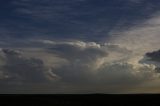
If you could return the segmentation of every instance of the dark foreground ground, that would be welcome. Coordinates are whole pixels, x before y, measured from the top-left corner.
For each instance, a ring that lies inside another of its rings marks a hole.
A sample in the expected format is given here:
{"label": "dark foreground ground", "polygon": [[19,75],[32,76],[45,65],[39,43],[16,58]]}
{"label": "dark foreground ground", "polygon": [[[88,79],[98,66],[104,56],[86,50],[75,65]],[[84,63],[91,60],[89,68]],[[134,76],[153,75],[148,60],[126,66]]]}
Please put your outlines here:
{"label": "dark foreground ground", "polygon": [[100,94],[83,94],[79,95],[73,94],[75,95],[68,94],[64,95],[60,94],[52,95],[17,95],[13,94],[15,95],[0,95],[0,106],[4,106],[9,105],[13,106],[13,105],[17,106],[18,105],[25,106],[23,105],[32,106],[41,106],[39,105],[48,106],[68,106],[72,105],[77,106],[77,105],[84,106],[91,106],[95,105],[100,106],[111,106],[115,105],[120,106],[137,106],[139,105],[144,106],[148,105],[149,106],[160,106],[160,94],[153,94],[155,95],[149,94],[145,94],[123,95],[122,94],[118,95]]}

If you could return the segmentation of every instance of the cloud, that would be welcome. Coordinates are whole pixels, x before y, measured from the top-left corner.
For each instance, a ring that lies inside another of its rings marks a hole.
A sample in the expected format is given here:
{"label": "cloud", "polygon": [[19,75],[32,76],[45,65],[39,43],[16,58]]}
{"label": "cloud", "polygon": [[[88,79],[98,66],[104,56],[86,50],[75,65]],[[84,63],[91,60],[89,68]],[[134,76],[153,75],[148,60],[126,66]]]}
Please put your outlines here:
{"label": "cloud", "polygon": [[147,53],[146,52],[146,57],[147,55],[150,59],[151,58],[152,61],[156,61],[160,62],[160,50],[156,51],[149,53],[151,52]]}
{"label": "cloud", "polygon": [[[132,58],[133,54],[131,53],[134,52],[126,49],[128,48],[121,48],[120,45],[112,44],[99,44],[94,42],[72,41],[61,42],[53,41],[49,41],[45,42],[41,41],[42,44],[48,44],[51,46],[45,50],[50,53],[55,54],[59,57],[64,58],[69,62],[57,68],[53,68],[52,72],[62,77],[61,78],[62,82],[78,84],[83,84],[88,83],[89,85],[94,84],[110,85],[119,84],[120,86],[124,85],[128,86],[129,85],[139,84],[144,82],[148,80],[148,81],[159,78],[153,67],[151,66],[144,65],[139,63],[135,64],[129,62],[130,58]],[[139,66],[135,65],[139,64]]]}
{"label": "cloud", "polygon": [[[159,87],[157,82],[159,82],[159,73],[157,67],[159,66],[159,62],[153,62],[146,60],[148,59],[145,54],[159,49],[159,32],[160,28],[159,2],[154,2],[151,0],[112,0],[112,2],[108,0],[72,0],[68,1],[64,0],[47,0],[43,1],[33,0],[15,0],[3,5],[8,8],[2,16],[0,28],[0,35],[3,38],[0,42],[1,49],[0,50],[0,84],[6,86],[13,84],[12,88],[16,88],[18,91],[18,85],[19,83],[23,85],[22,89],[32,89],[33,86],[39,88],[47,89],[49,93],[55,91],[65,92],[69,92],[73,91],[78,92],[83,91],[87,92],[91,91],[108,92],[129,92],[129,88],[137,88],[144,84],[146,88],[147,83],[151,83]],[[150,56],[155,59],[157,59],[157,51],[155,56]],[[33,40],[24,39],[28,37]],[[104,43],[101,42],[103,38]],[[46,85],[48,87],[41,87]]]}
{"label": "cloud", "polygon": [[123,28],[128,28],[133,26],[138,23],[141,23],[147,20],[151,15],[159,10],[159,4],[151,1],[141,0],[116,0],[112,1],[96,0],[92,1],[88,0],[72,0],[68,1],[64,0],[56,1],[47,0],[43,1],[31,0],[16,0],[8,2],[7,6],[10,7],[4,15],[5,19],[2,19],[0,29],[7,30],[2,32],[1,36],[15,38],[19,39],[20,38],[37,37],[37,38],[41,37],[46,38],[73,38],[91,41],[93,40],[96,41],[103,40],[103,38],[107,36],[113,30],[118,27]]}
{"label": "cloud", "polygon": [[[28,59],[22,56],[20,52],[16,50],[8,49],[2,49],[1,53],[2,52],[3,52],[5,57],[4,62],[5,60],[5,64],[1,66],[1,73],[3,73],[2,78],[2,80],[3,84],[12,83],[18,84],[31,83],[41,83],[46,82],[50,80],[49,77],[51,78],[52,76],[52,80],[53,80],[59,77],[55,75],[50,72],[50,74],[48,68],[44,66],[43,61],[42,61],[38,59],[32,58]],[[4,80],[3,78],[4,76]]]}
{"label": "cloud", "polygon": [[151,18],[142,23],[137,23],[137,25],[132,27],[128,29],[122,29],[118,31],[114,31],[110,33],[111,37],[108,41],[112,42],[110,43],[115,43],[119,44],[120,47],[127,48],[127,49],[132,51],[132,56],[128,56],[131,58],[128,61],[129,63],[134,64],[134,67],[138,67],[144,64],[149,65],[156,67],[159,66],[159,63],[148,61],[145,55],[147,53],[154,51],[159,50],[159,27],[159,22],[160,18],[159,16],[159,12],[156,13],[150,17]]}
{"label": "cloud", "polygon": [[144,57],[140,62],[145,64],[154,66],[154,69],[157,70],[155,71],[159,73],[160,71],[160,59],[159,54],[160,50],[156,51],[154,51],[146,53]]}
{"label": "cloud", "polygon": [[[135,88],[144,84],[145,83],[160,79],[159,78],[159,74],[156,72],[155,68],[150,65],[146,65],[139,62],[137,64],[128,62],[133,55],[131,50],[124,48],[117,44],[111,44],[107,43],[101,44],[94,42],[86,42],[77,40],[63,41],[41,40],[36,41],[28,41],[29,43],[32,42],[35,46],[37,42],[38,44],[37,48],[25,48],[5,49],[1,49],[0,56],[5,58],[0,60],[4,62],[0,67],[1,68],[0,75],[1,81],[0,79],[0,84],[6,86],[12,86],[9,88],[17,89],[16,91],[12,90],[10,91],[14,92],[18,91],[23,90],[32,89],[33,94],[36,90],[31,88],[38,86],[42,88],[39,92],[43,92],[57,93],[55,92],[64,93],[78,93],[83,92],[81,93],[88,92],[98,92],[105,93],[103,92],[113,93],[117,92],[118,93],[123,92],[124,89],[129,92],[130,88]],[[28,87],[25,88],[24,89],[23,85]],[[42,87],[40,86],[46,85],[46,87]],[[58,66],[54,65],[58,63]],[[49,91],[44,91],[47,89]]]}

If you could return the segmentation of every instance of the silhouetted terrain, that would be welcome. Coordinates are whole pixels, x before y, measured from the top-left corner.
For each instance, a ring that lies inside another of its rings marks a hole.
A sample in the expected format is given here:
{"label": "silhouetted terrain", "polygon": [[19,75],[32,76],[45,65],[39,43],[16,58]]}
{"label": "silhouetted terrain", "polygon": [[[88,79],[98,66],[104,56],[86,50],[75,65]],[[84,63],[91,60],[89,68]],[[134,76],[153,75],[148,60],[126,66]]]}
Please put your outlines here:
{"label": "silhouetted terrain", "polygon": [[57,94],[53,95],[0,95],[1,99],[0,105],[1,104],[3,106],[6,104],[11,104],[11,105],[15,104],[22,105],[26,104],[30,106],[34,105],[43,105],[48,106],[49,104],[58,105],[79,105],[88,106],[92,104],[96,105],[101,106],[104,104],[106,105],[111,104],[111,105],[116,104],[125,106],[130,105],[137,105],[142,104],[142,105],[146,104],[151,105],[149,106],[155,105],[160,103],[159,96],[158,94],[153,95],[149,94],[118,94],[120,95],[114,94],[115,95],[109,94],[72,94]]}

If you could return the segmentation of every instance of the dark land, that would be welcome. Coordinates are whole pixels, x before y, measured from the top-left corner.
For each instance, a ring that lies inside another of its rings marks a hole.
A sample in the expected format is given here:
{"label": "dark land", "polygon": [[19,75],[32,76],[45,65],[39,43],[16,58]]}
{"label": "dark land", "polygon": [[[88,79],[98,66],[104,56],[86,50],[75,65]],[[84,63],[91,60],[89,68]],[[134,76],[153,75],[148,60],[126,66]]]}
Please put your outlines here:
{"label": "dark land", "polygon": [[160,94],[50,94],[52,95],[44,94],[31,94],[26,95],[18,94],[11,94],[13,95],[7,94],[2,94],[4,95],[0,95],[1,99],[0,100],[0,106],[11,105],[19,105],[24,106],[22,105],[33,106],[38,106],[42,105],[47,106],[68,106],[72,105],[77,106],[77,105],[84,106],[90,106],[94,105],[101,106],[110,106],[114,105],[121,106],[135,106],[139,105],[144,106],[148,105],[151,106],[159,106],[160,102]]}

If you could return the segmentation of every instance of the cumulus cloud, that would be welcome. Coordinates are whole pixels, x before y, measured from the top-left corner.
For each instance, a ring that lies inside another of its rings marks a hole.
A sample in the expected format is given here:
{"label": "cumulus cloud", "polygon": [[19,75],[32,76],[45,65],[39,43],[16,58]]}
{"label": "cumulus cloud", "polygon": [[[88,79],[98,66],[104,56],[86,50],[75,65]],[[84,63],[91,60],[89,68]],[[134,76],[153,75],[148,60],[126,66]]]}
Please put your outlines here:
{"label": "cumulus cloud", "polygon": [[81,46],[70,42],[68,43],[52,45],[53,47],[48,49],[50,53],[54,53],[58,56],[62,57],[69,61],[69,64],[62,65],[61,67],[53,69],[53,72],[58,75],[62,77],[61,81],[69,84],[73,84],[72,88],[73,86],[77,84],[82,84],[82,86],[87,84],[94,87],[95,85],[102,86],[102,85],[107,87],[108,86],[118,85],[121,86],[136,86],[144,83],[145,82],[149,82],[156,79],[159,79],[159,75],[155,70],[154,66],[150,65],[140,64],[142,63],[137,62],[137,64],[130,62],[130,58],[132,61],[134,54],[131,52],[135,52],[130,50],[126,48],[121,47],[120,45],[110,44],[104,43],[106,44],[95,44],[100,46],[94,46],[96,47],[90,46]]}
{"label": "cumulus cloud", "polygon": [[[55,92],[64,93],[81,93],[79,92],[86,93],[90,91],[93,93],[96,92],[110,92],[108,93],[122,92],[124,89],[127,90],[130,88],[138,86],[144,83],[159,79],[159,75],[156,71],[155,68],[150,65],[146,65],[141,63],[136,63],[140,65],[138,65],[128,62],[133,55],[131,50],[124,48],[117,44],[111,44],[107,43],[101,44],[94,42],[87,42],[75,40],[65,41],[39,40],[34,42],[34,44],[39,43],[38,49],[32,48],[18,48],[14,50],[10,49],[1,49],[1,56],[5,59],[0,61],[5,62],[0,66],[1,70],[0,72],[1,84],[6,86],[10,84],[16,85],[11,87],[16,88],[19,83],[25,86],[27,84],[32,84],[25,88],[21,86],[19,89],[30,89],[34,86],[40,86],[45,85],[48,87],[42,87],[42,92],[46,92],[44,89],[48,89],[47,93],[48,92],[57,93]],[[55,65],[56,62],[58,62],[58,66]],[[44,45],[40,47],[40,45]]]}
{"label": "cumulus cloud", "polygon": [[153,68],[146,66],[141,67],[137,68],[136,67],[135,69],[133,64],[123,63],[117,63],[115,64],[107,65],[100,70],[100,75],[101,73],[100,78],[104,79],[102,81],[110,83],[112,86],[112,84],[116,84],[121,86],[124,85],[128,85],[133,86],[137,84],[144,83],[142,82],[152,80],[159,77],[157,76],[156,75],[155,70]]}
{"label": "cumulus cloud", "polygon": [[[86,42],[78,42],[72,41],[74,42],[56,43],[52,44],[52,48],[48,48],[48,52],[55,54],[60,57],[64,58],[69,61],[69,64],[62,65],[62,66],[58,68],[54,68],[52,71],[58,75],[63,76],[62,79],[64,79],[64,81],[70,81],[77,82],[75,81],[85,82],[89,81],[90,83],[93,82],[95,83],[96,81],[99,83],[102,82],[106,83],[109,82],[119,81],[117,83],[123,84],[126,80],[119,80],[118,78],[124,78],[129,79],[127,81],[131,83],[132,84],[134,83],[156,78],[156,74],[154,68],[151,66],[146,66],[142,64],[138,63],[136,63],[140,65],[136,67],[135,66],[136,64],[128,62],[131,57],[132,59],[133,54],[132,53],[133,51],[126,49],[128,48],[123,48],[119,45],[104,43],[106,44],[101,44]],[[86,46],[84,45],[89,45],[87,44],[92,44],[92,46]],[[100,76],[100,73],[104,73],[102,74]],[[98,79],[101,80],[102,81],[98,81]],[[70,74],[73,73],[74,75]],[[89,78],[87,77],[90,76]]]}
{"label": "cumulus cloud", "polygon": [[[1,52],[3,52],[4,60],[5,63],[1,66],[1,73],[4,73],[0,75],[2,76],[1,78],[2,80],[0,81],[4,83],[2,84],[9,83],[21,84],[26,83],[40,83],[49,81],[49,79],[48,78],[51,73],[49,73],[49,69],[43,65],[43,61],[39,60],[40,59],[32,58],[28,59],[22,56],[20,52],[16,50],[8,49],[2,49]],[[59,77],[55,76],[57,75],[52,76],[52,80],[53,80]]]}

